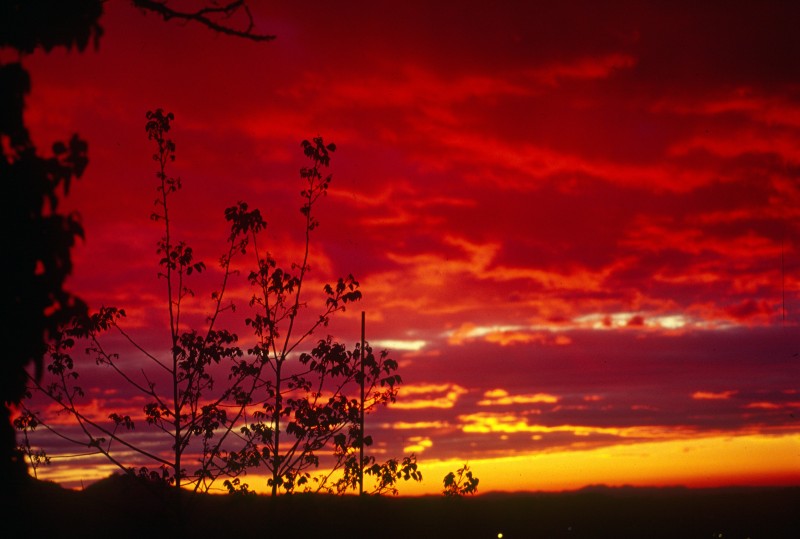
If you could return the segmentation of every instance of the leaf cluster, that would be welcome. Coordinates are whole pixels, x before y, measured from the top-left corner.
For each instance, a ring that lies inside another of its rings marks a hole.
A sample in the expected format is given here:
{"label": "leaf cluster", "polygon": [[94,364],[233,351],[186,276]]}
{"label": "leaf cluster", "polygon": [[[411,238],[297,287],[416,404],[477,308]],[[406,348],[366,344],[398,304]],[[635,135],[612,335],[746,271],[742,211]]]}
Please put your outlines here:
{"label": "leaf cluster", "polygon": [[468,465],[464,463],[464,466],[458,469],[455,473],[451,472],[446,475],[443,480],[444,489],[443,494],[448,497],[459,497],[467,495],[476,495],[479,482],[478,478],[474,476]]}

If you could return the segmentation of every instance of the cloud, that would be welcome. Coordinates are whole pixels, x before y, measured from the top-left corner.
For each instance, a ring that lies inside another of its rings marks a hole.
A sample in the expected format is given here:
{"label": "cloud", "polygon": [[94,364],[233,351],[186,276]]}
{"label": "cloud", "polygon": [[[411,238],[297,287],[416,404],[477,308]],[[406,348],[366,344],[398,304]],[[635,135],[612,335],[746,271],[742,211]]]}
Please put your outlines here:
{"label": "cloud", "polygon": [[606,435],[618,438],[653,439],[666,439],[674,437],[678,434],[675,429],[661,429],[649,427],[634,427],[624,428],[583,426],[569,425],[549,426],[538,424],[530,424],[526,418],[507,413],[493,413],[479,412],[472,414],[464,415],[459,418],[463,423],[462,430],[466,433],[479,433],[483,434],[498,433],[526,433],[540,435],[552,433],[568,433],[576,437],[588,437],[594,435]]}
{"label": "cloud", "polygon": [[529,344],[566,346],[571,342],[568,336],[561,334],[555,334],[549,331],[544,331],[534,326],[527,327],[523,326],[477,326],[466,321],[458,328],[447,333],[447,342],[451,345],[463,345],[477,339],[503,346]]}
{"label": "cloud", "polygon": [[531,74],[533,79],[549,85],[556,85],[562,81],[572,79],[598,79],[608,77],[615,71],[632,67],[637,61],[632,55],[623,53],[613,53],[597,57],[586,57],[563,63],[556,63],[533,70]]}
{"label": "cloud", "polygon": [[406,454],[414,453],[416,454],[420,454],[433,446],[433,443],[430,438],[427,437],[417,436],[412,437],[408,438],[409,445],[404,446],[403,451]]}
{"label": "cloud", "polygon": [[469,392],[465,388],[455,384],[440,384],[434,385],[429,384],[425,385],[405,385],[400,388],[398,392],[398,399],[396,402],[389,404],[389,408],[403,410],[433,408],[440,409],[446,409],[453,408],[457,403],[460,397]]}
{"label": "cloud", "polygon": [[719,392],[715,392],[697,391],[690,396],[694,399],[699,400],[726,400],[730,398],[738,392],[735,390],[729,390],[727,391]]}
{"label": "cloud", "polygon": [[495,389],[484,392],[484,399],[479,401],[477,406],[492,406],[518,404],[533,404],[540,403],[555,404],[560,399],[556,396],[544,393],[540,393],[529,395],[522,394],[510,395],[506,390],[500,389]]}

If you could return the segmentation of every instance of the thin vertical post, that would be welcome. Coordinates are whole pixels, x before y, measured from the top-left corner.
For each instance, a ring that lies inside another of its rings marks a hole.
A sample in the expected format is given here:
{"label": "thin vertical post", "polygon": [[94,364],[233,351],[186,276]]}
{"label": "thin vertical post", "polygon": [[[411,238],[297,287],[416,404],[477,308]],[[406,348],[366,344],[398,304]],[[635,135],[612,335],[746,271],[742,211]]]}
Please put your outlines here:
{"label": "thin vertical post", "polygon": [[365,421],[365,369],[364,365],[365,353],[365,312],[361,311],[361,330],[360,365],[360,372],[361,376],[360,381],[360,429],[361,441],[359,445],[359,495],[363,495],[363,480],[364,458]]}

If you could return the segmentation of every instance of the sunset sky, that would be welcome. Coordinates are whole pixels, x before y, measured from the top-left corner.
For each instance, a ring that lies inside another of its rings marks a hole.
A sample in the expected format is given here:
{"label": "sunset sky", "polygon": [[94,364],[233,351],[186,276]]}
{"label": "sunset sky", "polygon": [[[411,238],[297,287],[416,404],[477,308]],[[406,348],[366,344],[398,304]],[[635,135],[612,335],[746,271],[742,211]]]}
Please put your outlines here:
{"label": "sunset sky", "polygon": [[[145,112],[160,107],[173,112],[177,157],[171,171],[184,182],[174,210],[175,228],[212,271],[225,246],[224,209],[244,199],[266,216],[269,249],[287,266],[299,257],[303,222],[299,211],[301,141],[318,135],[338,146],[329,168],[334,177],[312,242],[313,287],[307,301],[322,301],[321,284],[351,273],[361,282],[364,300],[338,318],[329,331],[353,344],[360,337],[360,310],[366,311],[368,340],[398,359],[404,384],[396,404],[369,417],[368,429],[387,455],[417,454],[425,479],[422,485],[401,487],[401,493],[440,492],[443,474],[469,461],[482,490],[561,490],[597,483],[651,485],[799,484],[800,480],[800,68],[799,7],[786,2],[688,3],[682,8],[643,2],[413,2],[252,2],[256,26],[277,40],[259,44],[216,34],[198,25],[163,21],[120,0],[106,3],[99,51],[38,53],[22,59],[33,80],[25,118],[41,151],[76,132],[89,142],[90,165],[64,205],[80,212],[87,237],[74,251],[75,272],[68,286],[95,308],[108,304],[126,308],[130,332],[156,348],[169,340],[160,320],[164,283],[157,281],[155,245],[161,229],[149,219],[156,192],[152,144],[144,133]],[[48,476],[75,486],[84,459],[55,459]],[[204,313],[216,273],[209,271],[196,282],[193,308]],[[94,391],[100,407],[109,388]]]}

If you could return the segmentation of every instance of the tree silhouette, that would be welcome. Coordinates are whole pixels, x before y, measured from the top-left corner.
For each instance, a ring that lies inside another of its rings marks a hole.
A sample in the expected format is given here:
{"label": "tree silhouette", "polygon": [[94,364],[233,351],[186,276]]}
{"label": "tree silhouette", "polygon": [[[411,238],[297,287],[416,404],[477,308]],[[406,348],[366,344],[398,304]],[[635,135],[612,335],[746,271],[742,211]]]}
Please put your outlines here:
{"label": "tree silhouette", "polygon": [[[0,479],[14,487],[26,476],[24,464],[15,448],[14,431],[10,421],[10,406],[19,402],[24,395],[27,365],[33,364],[37,375],[41,373],[43,356],[47,349],[47,342],[64,322],[87,309],[82,302],[64,289],[64,283],[72,268],[70,252],[77,238],[84,236],[77,216],[59,214],[59,199],[68,194],[73,180],[81,176],[88,162],[86,142],[74,135],[67,143],[59,142],[52,145],[52,156],[47,157],[40,155],[31,140],[23,121],[24,101],[31,88],[30,76],[19,62],[0,65],[0,137],[2,144],[0,175],[6,192],[2,199],[2,212],[5,230],[3,251],[7,261],[2,293],[4,328],[8,335],[0,379],[0,414]],[[87,1],[71,3],[10,1],[0,4],[0,47],[16,49],[20,55],[41,47],[47,51],[59,46],[84,50],[92,36],[97,40],[102,33],[98,20],[101,14],[101,2]],[[53,9],[44,16],[40,10],[44,7]]]}
{"label": "tree silhouette", "polygon": [[[45,397],[56,416],[40,413],[26,403],[16,423],[24,437],[23,448],[34,469],[48,457],[34,448],[29,436],[40,425],[64,439],[103,456],[124,471],[154,480],[207,492],[220,477],[231,493],[249,490],[237,477],[253,468],[266,468],[272,495],[301,489],[343,493],[354,487],[354,477],[365,472],[376,477],[375,493],[394,491],[397,480],[421,479],[413,454],[399,463],[395,460],[379,465],[371,458],[355,460],[372,441],[362,433],[361,411],[368,412],[395,399],[400,376],[396,374],[397,364],[385,351],[376,356],[366,341],[349,350],[329,336],[310,343],[311,336],[328,325],[330,318],[361,298],[358,282],[351,275],[324,286],[320,310],[308,316],[312,304],[303,292],[308,277],[311,233],[319,226],[314,209],[326,193],[332,177],[323,173],[336,146],[317,138],[301,144],[312,166],[301,168],[304,251],[302,261],[284,269],[258,242],[266,224],[260,212],[242,201],[224,211],[230,229],[226,249],[220,258],[221,284],[211,295],[211,310],[202,329],[187,323],[182,315],[187,301],[196,294],[190,287],[191,276],[206,270],[205,264],[195,260],[193,248],[176,238],[170,211],[173,197],[183,188],[181,182],[168,174],[167,166],[175,159],[175,144],[168,136],[175,116],[160,110],[147,112],[147,137],[154,142],[158,198],[151,218],[163,225],[163,237],[158,241],[159,277],[165,284],[168,340],[166,357],[147,350],[124,329],[125,310],[106,306],[55,335],[44,380],[30,376],[31,392]],[[72,357],[71,350],[83,342],[97,365],[146,402],[140,414],[127,410],[96,412],[92,399],[86,397],[79,362]],[[246,255],[253,255],[255,268],[246,279],[254,291],[246,309],[229,298],[230,283]],[[239,347],[237,334],[220,327],[221,315],[244,311],[245,325],[253,329],[255,344],[246,350]],[[109,331],[123,337],[132,347],[126,355],[107,349]],[[66,413],[75,421],[69,428],[55,426],[53,419]],[[166,440],[154,446],[153,433]],[[329,471],[311,477],[321,465]],[[146,444],[136,437],[150,433]],[[332,479],[338,471],[345,477]]]}
{"label": "tree silhouette", "polygon": [[[27,365],[33,364],[37,375],[42,372],[42,359],[48,343],[60,326],[73,317],[86,312],[85,303],[64,289],[65,278],[72,272],[71,249],[84,232],[76,215],[61,215],[58,210],[59,199],[68,194],[73,179],[80,177],[88,164],[88,144],[75,135],[66,143],[54,143],[51,157],[41,156],[33,145],[23,121],[24,101],[31,88],[30,76],[19,61],[0,65],[0,139],[2,150],[0,161],[0,178],[7,191],[1,202],[4,228],[3,251],[9,262],[3,285],[2,319],[8,336],[0,383],[0,479],[14,487],[26,476],[23,462],[17,452],[9,407],[18,403],[24,395]],[[83,51],[91,40],[96,48],[103,33],[99,21],[103,12],[103,0],[5,0],[0,3],[0,47],[13,49],[21,56],[40,48],[46,51],[61,47]],[[222,7],[213,2],[193,12],[182,12],[170,8],[168,1],[154,2],[134,0],[134,5],[146,11],[157,12],[166,19],[173,18],[197,21],[218,32],[258,41],[270,40],[273,36],[257,34],[245,0],[233,1]],[[227,20],[242,12],[248,23],[242,28],[229,26]]]}
{"label": "tree silhouette", "polygon": [[[292,493],[297,487],[310,488],[311,471],[320,465],[320,453],[333,443],[336,460],[331,466],[336,470],[343,466],[371,440],[361,433],[360,416],[362,405],[367,413],[376,407],[394,400],[400,377],[395,373],[398,364],[384,351],[376,357],[367,343],[358,345],[351,351],[330,337],[320,339],[310,351],[296,353],[313,333],[328,325],[331,315],[345,309],[346,304],[361,299],[359,284],[351,275],[325,286],[325,306],[303,330],[296,323],[305,304],[301,295],[309,269],[309,250],[311,234],[319,224],[313,211],[317,201],[327,193],[332,176],[323,174],[336,147],[319,138],[303,142],[304,153],[311,161],[311,166],[302,168],[300,175],[306,184],[302,194],[303,204],[300,210],[305,220],[303,260],[289,270],[279,267],[270,253],[257,254],[257,270],[250,273],[249,282],[258,290],[249,303],[257,311],[245,321],[253,330],[258,343],[247,352],[268,368],[258,374],[260,408],[253,413],[251,420],[241,431],[248,443],[240,451],[229,453],[229,463],[236,469],[264,466],[270,475],[269,484],[273,496],[281,490]],[[329,489],[328,476],[316,478],[316,489]],[[364,388],[361,398],[355,391]],[[347,490],[340,482],[337,490]]]}
{"label": "tree silhouette", "polygon": [[[234,256],[246,252],[249,234],[258,232],[265,224],[257,211],[247,213],[244,204],[225,212],[232,224],[226,252],[221,258],[222,284],[212,297],[212,311],[203,330],[185,329],[181,321],[185,300],[194,294],[188,285],[188,277],[205,270],[205,264],[194,260],[192,247],[174,238],[173,223],[169,212],[171,199],[181,188],[180,182],[167,174],[167,165],[175,159],[175,144],[167,137],[174,115],[158,110],[147,114],[146,132],[157,148],[152,158],[158,163],[156,209],[150,218],[163,224],[164,235],[158,242],[159,276],[166,284],[166,305],[169,335],[169,357],[163,358],[145,350],[124,329],[125,310],[107,306],[88,317],[78,318],[55,339],[47,366],[48,376],[44,383],[31,376],[32,387],[74,418],[78,433],[59,432],[63,438],[102,454],[124,471],[129,471],[132,463],[118,456],[117,452],[133,452],[149,462],[149,467],[140,467],[139,474],[171,483],[178,489],[188,480],[198,489],[207,489],[225,469],[211,469],[212,461],[246,406],[248,368],[238,362],[243,352],[236,346],[236,335],[216,327],[219,314],[231,307],[224,304]],[[104,417],[92,415],[79,379],[79,370],[70,354],[78,338],[88,341],[87,351],[93,355],[96,364],[109,369],[119,380],[146,400],[142,418],[133,418],[125,412],[113,412]],[[140,352],[152,369],[107,350],[104,337],[109,331],[117,331]],[[142,431],[143,424],[168,437],[171,457],[130,440],[137,427]],[[209,396],[214,387],[213,366],[231,364],[227,384]],[[186,452],[201,453],[199,467],[187,474],[184,459]],[[50,421],[27,408],[23,418],[32,418],[33,425],[48,425]],[[26,419],[21,429],[27,434],[31,421]]]}
{"label": "tree silhouette", "polygon": [[479,482],[479,478],[475,477],[467,464],[465,464],[455,472],[449,472],[443,479],[443,494],[447,497],[461,497],[467,495],[473,495],[477,494],[477,489]]}

